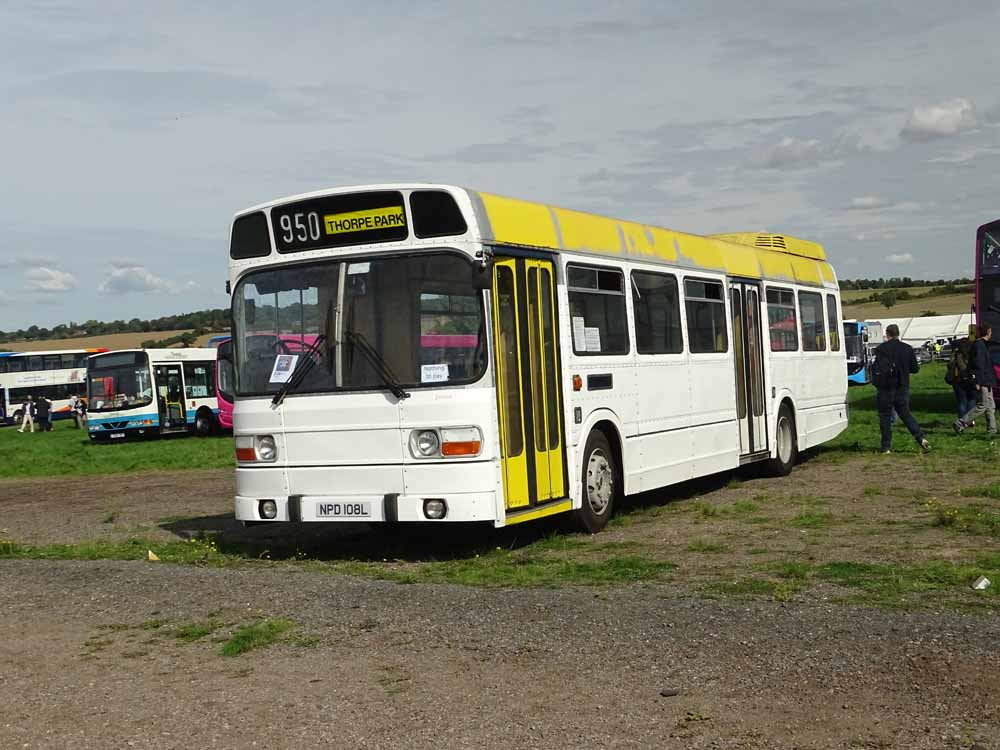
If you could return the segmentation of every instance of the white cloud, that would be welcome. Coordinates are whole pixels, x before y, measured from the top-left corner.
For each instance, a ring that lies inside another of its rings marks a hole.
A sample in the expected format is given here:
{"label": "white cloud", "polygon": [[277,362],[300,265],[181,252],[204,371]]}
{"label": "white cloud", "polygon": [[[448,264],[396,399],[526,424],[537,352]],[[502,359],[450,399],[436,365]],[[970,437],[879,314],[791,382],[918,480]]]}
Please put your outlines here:
{"label": "white cloud", "polygon": [[901,253],[899,254],[891,254],[885,257],[885,261],[891,264],[898,265],[913,263],[915,257],[910,253]]}
{"label": "white cloud", "polygon": [[126,294],[134,292],[149,292],[171,294],[176,294],[193,289],[197,285],[192,281],[181,283],[173,282],[155,275],[142,265],[128,263],[115,268],[102,282],[99,288],[100,294]]}
{"label": "white cloud", "polygon": [[848,210],[876,210],[890,206],[890,202],[882,198],[871,195],[852,198]]}
{"label": "white cloud", "polygon": [[58,265],[57,261],[51,258],[37,257],[18,256],[16,257],[0,259],[0,268],[15,268],[13,267],[27,268],[50,267]]}
{"label": "white cloud", "polygon": [[27,281],[27,290],[49,293],[59,293],[71,291],[77,286],[72,274],[46,267],[37,267],[24,272],[24,276]]}
{"label": "white cloud", "polygon": [[813,139],[805,140],[787,135],[776,144],[760,150],[754,156],[753,162],[763,168],[792,168],[818,162],[822,155],[822,147],[819,140]]}
{"label": "white cloud", "polygon": [[964,98],[958,98],[923,107],[916,107],[910,115],[901,132],[903,138],[913,141],[924,141],[957,135],[976,126],[977,122],[976,110],[973,102]]}

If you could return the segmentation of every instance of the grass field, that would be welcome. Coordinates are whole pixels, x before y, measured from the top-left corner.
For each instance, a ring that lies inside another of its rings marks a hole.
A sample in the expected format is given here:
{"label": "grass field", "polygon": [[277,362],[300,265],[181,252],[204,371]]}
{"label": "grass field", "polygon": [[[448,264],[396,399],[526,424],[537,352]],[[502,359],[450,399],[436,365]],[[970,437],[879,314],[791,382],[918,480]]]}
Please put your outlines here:
{"label": "grass field", "polygon": [[[430,583],[506,587],[656,584],[668,595],[860,604],[893,607],[996,611],[1000,606],[1000,451],[987,437],[982,424],[960,437],[952,434],[953,398],[940,364],[925,366],[912,382],[912,407],[933,448],[923,454],[901,424],[895,428],[893,454],[881,456],[872,387],[850,389],[850,427],[835,440],[804,455],[800,466],[787,478],[763,478],[749,471],[727,473],[628,498],[603,533],[591,536],[564,532],[559,518],[497,530],[484,525],[459,529],[448,525],[368,531],[316,524],[242,529],[211,514],[181,519],[166,516],[156,524],[139,524],[127,517],[105,517],[106,536],[70,544],[26,544],[0,534],[0,559],[144,560],[152,549],[162,564],[190,564],[223,567],[263,566],[377,578],[403,584]],[[230,438],[193,439],[89,447],[73,429],[62,424],[53,435],[20,435],[9,428],[0,432],[0,450],[7,459],[0,469],[6,475],[233,466]],[[971,584],[983,574],[994,582],[986,591],[974,591]]]}
{"label": "grass field", "polygon": [[14,426],[0,427],[0,477],[26,477],[31,476],[111,474],[158,470],[219,468],[236,466],[231,435],[221,435],[204,438],[184,437],[110,444],[92,444],[85,431],[75,429],[71,420],[57,420],[49,433],[38,432],[21,434]]}
{"label": "grass field", "polygon": [[[167,331],[111,334],[63,339],[53,339],[41,341],[19,342],[0,344],[0,348],[12,351],[36,351],[93,348],[106,348],[112,350],[138,348],[143,340],[160,340],[179,335],[191,329],[183,329],[174,331]],[[219,334],[211,333],[199,337],[196,341],[196,346],[203,346],[213,336]]]}
{"label": "grass field", "polygon": [[973,299],[972,294],[944,295],[911,300],[902,300],[888,310],[879,302],[868,302],[861,304],[849,304],[846,294],[842,299],[844,318],[868,319],[920,317],[925,311],[932,311],[939,315],[969,314]]}

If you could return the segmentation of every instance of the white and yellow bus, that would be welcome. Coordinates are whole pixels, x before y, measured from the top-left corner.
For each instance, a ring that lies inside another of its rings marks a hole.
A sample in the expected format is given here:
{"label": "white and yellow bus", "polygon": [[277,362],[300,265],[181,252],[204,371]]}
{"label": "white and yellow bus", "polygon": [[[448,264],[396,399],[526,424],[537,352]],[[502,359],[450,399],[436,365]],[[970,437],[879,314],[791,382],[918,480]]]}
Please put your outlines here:
{"label": "white and yellow bus", "polygon": [[491,522],[500,526],[571,512],[582,529],[601,530],[621,497],[761,461],[781,475],[790,472],[799,451],[832,439],[848,425],[838,283],[820,245],[777,234],[692,235],[449,186],[380,185],[327,190],[272,201],[237,213],[232,227],[230,255],[235,376],[234,430],[237,456],[236,517],[245,521]]}

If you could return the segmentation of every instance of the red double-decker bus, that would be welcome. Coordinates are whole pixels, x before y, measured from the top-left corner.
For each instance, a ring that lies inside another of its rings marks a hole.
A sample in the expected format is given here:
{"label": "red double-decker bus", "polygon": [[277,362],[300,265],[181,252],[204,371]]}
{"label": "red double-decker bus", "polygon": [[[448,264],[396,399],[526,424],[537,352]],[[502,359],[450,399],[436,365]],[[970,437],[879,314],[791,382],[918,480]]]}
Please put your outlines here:
{"label": "red double-decker bus", "polygon": [[1000,332],[1000,219],[978,227],[976,242],[975,317],[978,324],[987,323]]}

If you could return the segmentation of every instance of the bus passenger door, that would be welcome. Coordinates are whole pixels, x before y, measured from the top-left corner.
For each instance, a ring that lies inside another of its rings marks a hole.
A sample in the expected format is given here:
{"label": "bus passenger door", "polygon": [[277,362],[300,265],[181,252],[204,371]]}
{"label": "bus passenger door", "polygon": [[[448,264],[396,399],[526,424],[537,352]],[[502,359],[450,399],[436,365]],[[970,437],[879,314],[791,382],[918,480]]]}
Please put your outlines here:
{"label": "bus passenger door", "polygon": [[155,375],[157,387],[157,399],[161,430],[169,431],[187,428],[181,365],[177,365],[164,365],[155,367]]}
{"label": "bus passenger door", "polygon": [[762,333],[760,319],[760,285],[753,283],[731,282],[730,287],[736,381],[737,411],[739,425],[741,458],[768,450],[767,429],[764,402],[764,379],[762,349]]}
{"label": "bus passenger door", "polygon": [[493,302],[499,418],[501,437],[501,456],[506,510],[515,511],[563,498],[565,494],[560,382],[558,368],[554,273],[552,262],[545,260],[501,258],[494,263]]}

